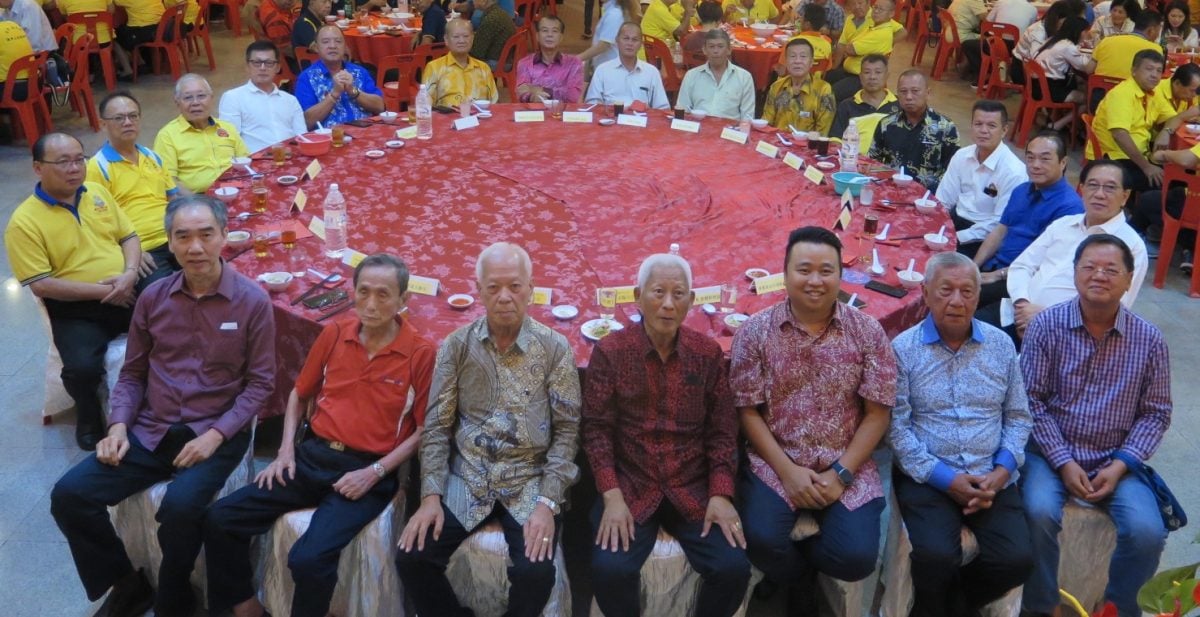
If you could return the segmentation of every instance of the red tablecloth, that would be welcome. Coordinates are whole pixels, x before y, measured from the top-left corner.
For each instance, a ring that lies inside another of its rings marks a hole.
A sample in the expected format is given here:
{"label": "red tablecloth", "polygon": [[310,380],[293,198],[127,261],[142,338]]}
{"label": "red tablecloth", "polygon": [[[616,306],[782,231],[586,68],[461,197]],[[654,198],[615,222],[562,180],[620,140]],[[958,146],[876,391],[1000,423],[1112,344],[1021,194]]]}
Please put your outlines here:
{"label": "red tablecloth", "polygon": [[[760,138],[779,144],[772,133],[755,132],[745,147],[719,138],[725,121],[706,119],[698,135],[671,130],[663,112],[652,112],[648,128],[561,123],[514,124],[511,105],[495,105],[495,115],[473,130],[451,131],[451,117],[435,114],[435,139],[428,141],[409,140],[401,150],[383,148],[397,126],[347,127],[353,142],[320,158],[324,169],[316,180],[284,188],[273,181],[281,174],[298,174],[312,160],[298,155],[278,170],[266,159],[253,165],[269,174],[272,204],[268,215],[230,223],[232,229],[279,225],[299,186],[308,194],[309,206],[298,218],[306,225],[320,210],[329,183],[337,182],[348,199],[349,246],[368,254],[385,250],[403,257],[414,274],[440,279],[438,297],[413,295],[408,306],[413,325],[436,341],[485,313],[480,302],[463,312],[449,308],[446,299],[452,292],[476,295],[473,264],[480,250],[494,241],[511,240],[527,248],[533,260],[535,285],[553,288],[553,304],[573,304],[581,310],[574,321],[555,321],[548,306],[530,306],[530,315],[569,337],[580,365],[587,365],[591,344],[578,332],[581,323],[598,315],[593,291],[600,286],[634,285],[643,258],[679,242],[693,269],[695,288],[739,281],[738,311],[750,314],[784,299],[783,291],[760,296],[750,294],[744,272],[753,266],[780,272],[788,231],[805,224],[833,225],[839,204],[830,184],[815,185],[781,162],[783,151],[771,160],[753,150]],[[314,321],[321,313],[289,302],[316,282],[310,277],[273,296],[276,307],[280,383],[268,415],[279,412],[310,346],[323,325]],[[850,232],[842,232],[849,251],[870,250],[871,243],[854,239],[868,211],[891,225],[890,237],[914,236],[937,230],[948,216],[926,217],[903,205],[896,211],[856,208]],[[843,288],[868,302],[865,311],[879,319],[891,336],[917,321],[924,311],[918,292],[899,300],[848,283]],[[930,254],[920,238],[878,248],[888,267],[883,281],[898,285],[893,267],[915,257],[919,271]],[[249,251],[230,262],[245,275],[288,270],[286,252],[274,244],[268,257],[258,259]],[[324,257],[320,239],[301,239],[296,246],[317,270],[350,274],[351,269]],[[729,342],[720,316],[708,317],[696,306],[687,324]],[[877,183],[876,199],[913,200],[924,189]],[[251,197],[245,189],[231,205],[232,214],[248,211]],[[634,305],[619,305],[618,319],[627,323]],[[372,148],[386,149],[384,158],[369,160],[363,153]],[[244,178],[215,184],[246,187]],[[807,148],[794,151],[810,162],[814,160]]]}
{"label": "red tablecloth", "polygon": [[762,91],[769,87],[776,77],[774,68],[779,62],[782,46],[772,39],[766,43],[769,47],[763,47],[755,42],[755,34],[747,27],[738,26],[730,29],[731,36],[744,46],[734,46],[732,50],[732,61],[739,66],[750,72],[754,79],[756,89]]}
{"label": "red tablecloth", "polygon": [[[358,22],[354,20],[350,28],[343,31],[348,51],[353,61],[360,64],[364,63],[378,65],[385,56],[404,54],[411,51],[413,33],[409,32],[398,35],[384,33],[370,34],[362,34],[357,30]],[[377,28],[390,22],[376,16],[371,16],[371,24]],[[419,21],[415,19],[411,25],[419,28]]]}

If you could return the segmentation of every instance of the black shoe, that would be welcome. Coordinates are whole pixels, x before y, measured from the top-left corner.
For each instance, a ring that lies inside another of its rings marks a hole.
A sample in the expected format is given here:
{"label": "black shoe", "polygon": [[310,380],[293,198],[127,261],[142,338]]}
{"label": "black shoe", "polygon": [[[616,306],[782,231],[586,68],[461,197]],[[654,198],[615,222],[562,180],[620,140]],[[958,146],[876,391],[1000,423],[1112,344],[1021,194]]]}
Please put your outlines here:
{"label": "black shoe", "polygon": [[112,588],[104,602],[93,617],[140,617],[153,606],[154,592],[141,568],[136,571],[127,575]]}
{"label": "black shoe", "polygon": [[77,444],[82,450],[90,452],[95,450],[97,443],[105,436],[100,427],[93,423],[81,422],[76,426],[75,437]]}
{"label": "black shoe", "polygon": [[[189,591],[188,596],[184,601],[175,603],[168,605],[160,601],[155,601],[154,612],[154,617],[190,617],[194,616],[196,603],[194,597]],[[264,610],[264,616],[268,615]]]}

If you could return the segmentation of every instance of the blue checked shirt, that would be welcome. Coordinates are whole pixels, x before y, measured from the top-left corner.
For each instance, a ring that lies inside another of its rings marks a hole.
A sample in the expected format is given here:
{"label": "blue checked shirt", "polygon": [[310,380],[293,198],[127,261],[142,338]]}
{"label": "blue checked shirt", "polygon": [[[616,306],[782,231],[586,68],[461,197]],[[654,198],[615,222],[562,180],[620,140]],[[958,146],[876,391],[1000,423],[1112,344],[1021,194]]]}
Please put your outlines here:
{"label": "blue checked shirt", "polygon": [[[333,76],[322,61],[315,61],[298,76],[294,94],[302,108],[306,110],[314,106],[332,91],[334,87]],[[331,111],[321,122],[327,127],[368,117],[372,115],[351,98],[349,92],[344,92],[339,98]],[[354,76],[354,86],[364,94],[380,95],[382,94],[365,68],[345,61],[343,68]]]}
{"label": "blue checked shirt", "polygon": [[1098,341],[1085,329],[1078,298],[1052,306],[1036,316],[1028,328],[1023,343],[1021,363],[1034,420],[1033,439],[1055,469],[1073,460],[1091,475],[1107,464],[1118,450],[1144,462],[1153,455],[1170,424],[1172,409],[1168,348],[1159,329],[1122,306],[1113,327]]}
{"label": "blue checked shirt", "polygon": [[956,351],[951,350],[942,340],[930,315],[924,321],[900,334],[892,343],[898,362],[897,394],[887,438],[904,473],[916,480],[946,491],[957,473],[985,475],[997,466],[1004,466],[1010,473],[1010,484],[1016,481],[1032,425],[1023,380],[1014,346],[1005,332],[977,320],[973,320],[971,337]]}

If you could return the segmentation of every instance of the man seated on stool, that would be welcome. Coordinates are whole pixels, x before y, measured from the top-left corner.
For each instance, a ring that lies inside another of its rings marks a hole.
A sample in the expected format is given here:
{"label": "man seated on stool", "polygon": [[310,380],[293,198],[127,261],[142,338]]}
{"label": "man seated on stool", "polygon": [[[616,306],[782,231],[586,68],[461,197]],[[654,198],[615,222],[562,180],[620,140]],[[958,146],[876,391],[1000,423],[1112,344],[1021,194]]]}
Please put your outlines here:
{"label": "man seated on stool", "polygon": [[159,130],[154,143],[154,151],[162,157],[163,166],[179,186],[197,194],[205,193],[219,176],[232,165],[232,158],[246,156],[250,154],[233,124],[212,117],[213,91],[207,80],[196,74],[190,73],[182,76],[175,86],[174,100],[181,114],[170,121]]}
{"label": "man seated on stool", "polygon": [[[886,116],[877,124],[868,156],[894,168],[904,166],[907,173],[928,189],[936,191],[940,180],[958,149],[958,131],[953,121],[929,107],[928,100],[930,89],[926,76],[918,69],[909,69],[900,75],[897,86],[900,109]],[[891,0],[878,0],[885,3]]]}
{"label": "man seated on stool", "polygon": [[544,98],[573,104],[580,101],[583,91],[583,65],[577,56],[563,53],[559,48],[565,28],[563,21],[555,15],[544,15],[537,23],[538,50],[519,60],[516,69],[516,92],[518,100],[522,102],[538,101]]}
{"label": "man seated on stool", "polygon": [[772,126],[781,130],[789,130],[793,127],[800,132],[816,131],[826,136],[833,121],[835,103],[830,85],[819,77],[811,73],[813,49],[809,40],[797,38],[789,41],[785,49],[787,75],[782,76],[771,85],[764,101],[763,118]]}
{"label": "man seated on stool", "polygon": [[342,124],[378,114],[385,110],[383,98],[372,77],[363,67],[346,61],[345,41],[342,32],[335,26],[323,26],[318,32],[316,43],[319,61],[314,62],[297,77],[295,95],[304,111],[304,119],[309,128],[314,127],[320,122],[325,127]]}
{"label": "man seated on stool", "polygon": [[[1134,253],[1120,237],[1101,233],[1085,238],[1074,252],[1074,281],[1078,297],[1048,308],[1032,321],[1027,330],[1021,364],[1034,422],[1033,437],[1022,472],[1021,487],[1031,532],[1035,567],[1024,588],[1023,612],[1048,616],[1058,605],[1059,536],[1066,499],[1081,500],[1106,510],[1116,528],[1116,548],[1111,556],[1104,599],[1116,605],[1119,617],[1140,617],[1137,592],[1156,571],[1167,534],[1154,491],[1128,470],[1144,463],[1154,454],[1172,420],[1168,347],[1159,329],[1129,310],[1124,300],[1134,283]],[[1067,567],[1093,569],[1101,564],[1071,564]]]}
{"label": "man seated on stool", "polygon": [[179,266],[169,248],[163,221],[168,201],[180,192],[172,175],[165,169],[162,158],[152,150],[139,144],[141,111],[140,104],[128,91],[118,91],[106,95],[97,106],[109,139],[89,161],[87,167],[87,181],[104,187],[112,196],[138,233],[142,251],[141,266],[142,278],[137,282],[136,289],[139,293],[152,283],[178,270]]}
{"label": "man seated on stool", "polygon": [[755,92],[753,78],[748,71],[730,62],[731,44],[729,34],[718,28],[705,33],[704,53],[708,62],[690,70],[684,75],[677,100],[677,107],[685,109],[697,109],[706,111],[713,116],[738,120],[749,120],[755,116]]}
{"label": "man seated on stool", "polygon": [[[275,377],[275,328],[271,300],[259,284],[225,266],[219,256],[227,234],[225,205],[211,196],[187,196],[172,201],[164,215],[170,246],[183,269],[147,288],[136,305],[130,328],[125,362],[112,397],[107,437],[99,442],[95,453],[70,470],[53,486],[50,509],[69,546],[88,598],[94,602],[112,588],[97,615],[139,616],[153,604],[156,616],[191,616],[195,606],[189,577],[201,547],[203,515],[207,506],[245,456],[250,440],[249,427],[274,389]],[[142,570],[134,570],[107,509],[165,479],[171,481],[155,516],[162,555],[156,595]]]}
{"label": "man seated on stool", "polygon": [[472,614],[460,605],[445,573],[453,552],[486,521],[499,521],[509,553],[508,580],[510,584],[506,616],[535,617],[542,613],[556,581],[554,558],[563,501],[579,473],[575,460],[581,399],[578,375],[572,350],[564,336],[527,316],[526,309],[533,296],[532,265],[524,248],[502,241],[485,248],[476,262],[476,278],[486,315],[452,333],[439,348],[421,447],[422,503],[404,529],[396,559],[399,575],[419,615],[464,616]]}
{"label": "man seated on stool", "polygon": [[[803,227],[791,232],[785,254],[785,300],[752,316],[738,331],[733,341],[730,382],[742,429],[749,443],[748,464],[742,468],[739,491],[750,560],[773,584],[799,584],[815,590],[815,576],[819,572],[846,582],[864,579],[875,569],[880,540],[879,525],[884,502],[881,480],[871,454],[887,430],[891,408],[895,401],[896,360],[882,326],[873,318],[838,301],[842,269],[841,243],[834,233],[820,227]],[[790,535],[801,510],[812,515],[820,526],[820,534],[795,542]],[[792,605],[789,614],[808,615],[816,612]]]}
{"label": "man seated on stool", "polygon": [[604,338],[592,352],[584,393],[582,439],[602,500],[597,500],[592,515],[597,544],[592,550],[592,586],[598,606],[605,615],[627,617],[640,616],[640,570],[653,549],[661,526],[677,540],[702,580],[694,614],[700,617],[730,617],[739,609],[750,577],[743,526],[732,503],[736,464],[737,423],[720,346],[714,340],[681,324],[693,301],[690,265],[678,256],[660,254],[649,257],[640,266],[635,297],[644,321]]}
{"label": "man seated on stool", "polygon": [[279,72],[282,59],[277,48],[269,41],[254,41],[246,48],[246,68],[249,78],[247,83],[227,91],[221,96],[218,117],[233,124],[243,139],[249,151],[258,152],[273,144],[291,139],[307,130],[304,112],[295,96],[277,87],[273,80]]}
{"label": "man seated on stool", "polygon": [[[408,298],[408,270],[403,261],[386,254],[376,254],[361,260],[354,273],[355,318],[328,324],[313,346],[288,401],[280,450],[275,460],[257,476],[254,483],[212,504],[204,523],[208,577],[209,611],[215,614],[232,607],[235,617],[261,617],[264,609],[255,596],[250,555],[251,537],[268,531],[277,518],[293,510],[316,507],[309,527],[290,552],[288,562],[295,584],[292,600],[292,616],[326,616],[338,580],[337,571],[341,552],[360,531],[379,516],[395,496],[399,484],[395,471],[417,453],[437,348],[400,315]],[[311,433],[296,447],[297,428],[312,408]]]}
{"label": "man seated on stool", "polygon": [[487,100],[495,103],[498,99],[498,93],[492,71],[486,63],[470,56],[474,37],[471,22],[461,19],[455,19],[447,22],[445,32],[448,53],[429,62],[422,71],[422,82],[428,86],[430,96],[435,106],[457,107],[464,100]]}
{"label": "man seated on stool", "polygon": [[103,413],[98,391],[105,372],[104,359],[108,343],[127,331],[135,298],[134,290],[142,260],[138,237],[132,224],[105,187],[85,182],[83,147],[77,139],[59,132],[41,136],[33,145],[33,168],[40,180],[31,196],[17,207],[7,225],[3,238],[14,277],[43,302],[50,322],[52,338],[62,360],[61,382],[74,401],[77,415],[76,441],[81,450],[92,451],[103,435]]}
{"label": "man seated on stool", "polygon": [[979,100],[973,104],[971,133],[974,143],[958,150],[951,159],[936,191],[936,198],[948,209],[957,234],[958,252],[973,258],[983,240],[998,223],[1015,188],[1028,180],[1025,166],[1003,141],[1008,128],[1008,112],[1001,101]]}
{"label": "man seated on stool", "polygon": [[[1016,479],[1032,424],[1016,351],[1008,336],[996,328],[973,319],[980,286],[979,270],[967,256],[952,252],[936,254],[926,263],[922,294],[929,313],[922,322],[900,334],[893,342],[898,364],[897,395],[887,439],[899,466],[892,471],[896,496],[912,546],[913,615],[944,617],[971,615],[1025,581],[1032,567],[1028,528]],[[979,555],[962,567],[961,528],[971,529],[979,545]]]}
{"label": "man seated on stool", "polygon": [[586,95],[587,103],[616,104],[630,105],[637,102],[649,108],[666,109],[670,107],[659,70],[651,64],[637,58],[643,42],[640,26],[633,22],[626,22],[620,26],[617,38],[618,57],[599,65],[595,70]]}

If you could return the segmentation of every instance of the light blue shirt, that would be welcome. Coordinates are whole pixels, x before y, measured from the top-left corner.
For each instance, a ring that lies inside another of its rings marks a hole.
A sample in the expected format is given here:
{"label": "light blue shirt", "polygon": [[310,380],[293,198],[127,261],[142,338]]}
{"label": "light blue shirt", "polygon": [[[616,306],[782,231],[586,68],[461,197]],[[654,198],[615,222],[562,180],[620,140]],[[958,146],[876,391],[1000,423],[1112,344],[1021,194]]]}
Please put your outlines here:
{"label": "light blue shirt", "polygon": [[605,42],[610,45],[609,49],[597,55],[591,60],[593,68],[598,67],[605,62],[618,58],[618,52],[616,46],[616,39],[621,26],[625,20],[621,7],[617,0],[606,0],[601,7],[601,16],[597,24],[594,34],[594,40]]}
{"label": "light blue shirt", "polygon": [[1002,464],[1010,473],[1009,485],[1017,480],[1019,466],[1023,463],[1025,446],[1033,426],[1020,367],[1013,343],[1003,331],[973,319],[971,337],[954,352],[943,342],[930,315],[924,321],[901,333],[892,343],[898,362],[897,394],[887,438],[904,473],[916,480],[945,491],[958,473],[983,475]]}
{"label": "light blue shirt", "polygon": [[619,58],[600,65],[593,74],[586,96],[586,102],[607,104],[612,103],[630,104],[635,101],[642,101],[651,109],[669,109],[669,101],[658,69],[649,63],[638,60],[633,71],[627,70]]}

